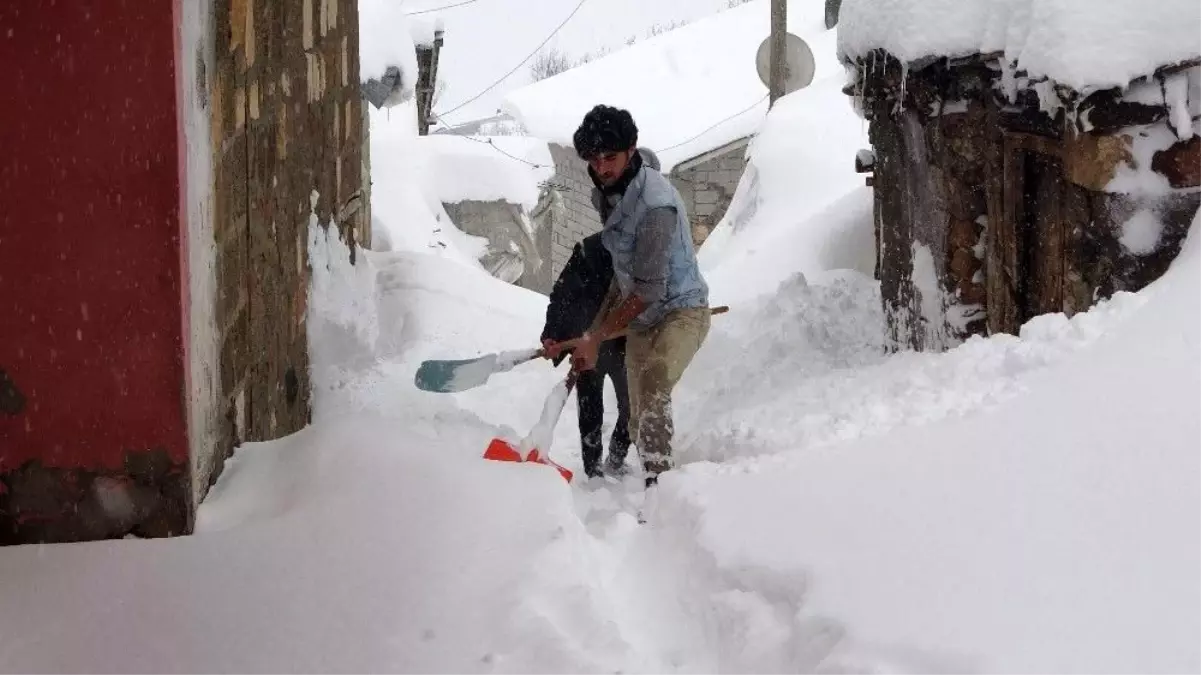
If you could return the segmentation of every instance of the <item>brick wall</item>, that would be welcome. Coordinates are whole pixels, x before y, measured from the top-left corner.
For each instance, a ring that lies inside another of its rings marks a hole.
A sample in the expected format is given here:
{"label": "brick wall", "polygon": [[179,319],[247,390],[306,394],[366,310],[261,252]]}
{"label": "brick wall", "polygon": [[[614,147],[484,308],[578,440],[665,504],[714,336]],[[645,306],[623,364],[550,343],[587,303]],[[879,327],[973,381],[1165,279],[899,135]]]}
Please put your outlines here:
{"label": "brick wall", "polygon": [[344,241],[370,243],[362,194],[364,121],[359,94],[357,10],[355,0],[215,0],[215,66],[212,91],[218,291],[217,311],[220,328],[220,396],[223,412],[218,452],[227,454],[241,441],[274,439],[303,428],[311,417],[307,338],[305,320],[308,286],[307,233],[313,209],[322,224],[336,222]]}
{"label": "brick wall", "polygon": [[586,164],[578,158],[573,148],[552,143],[549,148],[557,171],[553,181],[560,194],[562,218],[556,218],[549,232],[550,241],[551,279],[556,279],[570,257],[575,244],[587,236],[602,229],[602,224],[591,200],[592,181],[587,173]]}

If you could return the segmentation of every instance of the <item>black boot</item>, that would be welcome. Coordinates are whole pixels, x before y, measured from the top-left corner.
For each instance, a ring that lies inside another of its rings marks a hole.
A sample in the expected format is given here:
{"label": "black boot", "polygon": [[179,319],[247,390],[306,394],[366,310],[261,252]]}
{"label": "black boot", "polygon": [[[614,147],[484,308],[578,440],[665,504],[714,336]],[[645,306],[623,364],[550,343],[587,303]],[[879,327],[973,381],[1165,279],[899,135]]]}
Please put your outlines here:
{"label": "black boot", "polygon": [[603,476],[603,470],[601,464],[601,460],[603,449],[597,434],[590,434],[592,435],[582,437],[581,452],[584,471],[589,478]]}

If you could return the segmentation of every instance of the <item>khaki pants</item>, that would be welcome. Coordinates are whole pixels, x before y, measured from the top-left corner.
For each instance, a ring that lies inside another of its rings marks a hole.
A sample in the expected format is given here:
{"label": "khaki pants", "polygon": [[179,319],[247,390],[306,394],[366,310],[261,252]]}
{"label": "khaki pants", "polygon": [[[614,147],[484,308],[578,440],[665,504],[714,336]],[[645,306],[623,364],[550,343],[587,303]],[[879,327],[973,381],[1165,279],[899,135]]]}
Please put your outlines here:
{"label": "khaki pants", "polygon": [[673,310],[656,326],[646,330],[631,328],[628,335],[626,358],[630,405],[630,436],[638,448],[647,476],[655,476],[673,467],[671,442],[674,431],[671,406],[672,391],[706,338],[710,329],[711,311],[706,307]]}

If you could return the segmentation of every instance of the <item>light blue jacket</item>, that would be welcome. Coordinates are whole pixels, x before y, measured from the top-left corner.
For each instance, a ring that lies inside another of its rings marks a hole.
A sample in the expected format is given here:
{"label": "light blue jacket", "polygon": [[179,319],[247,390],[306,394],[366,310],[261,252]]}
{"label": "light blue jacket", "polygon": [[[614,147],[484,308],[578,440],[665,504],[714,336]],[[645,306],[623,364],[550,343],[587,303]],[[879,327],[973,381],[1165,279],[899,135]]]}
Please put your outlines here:
{"label": "light blue jacket", "polygon": [[670,244],[665,296],[653,303],[630,323],[632,327],[644,329],[655,326],[670,312],[677,309],[709,307],[708,287],[700,271],[696,257],[694,243],[683,200],[670,181],[652,166],[658,164],[652,160],[644,165],[629,185],[604,224],[601,241],[612,256],[615,280],[623,297],[628,296],[635,286],[632,275],[634,254],[638,238],[638,228],[648,210],[661,207],[674,207],[676,214],[676,228]]}

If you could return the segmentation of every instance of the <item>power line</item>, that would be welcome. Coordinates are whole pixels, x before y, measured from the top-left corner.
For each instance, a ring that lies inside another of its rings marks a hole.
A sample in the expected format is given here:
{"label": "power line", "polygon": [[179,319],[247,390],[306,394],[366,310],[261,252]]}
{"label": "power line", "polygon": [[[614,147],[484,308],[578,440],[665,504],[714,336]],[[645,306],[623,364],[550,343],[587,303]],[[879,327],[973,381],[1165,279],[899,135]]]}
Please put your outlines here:
{"label": "power line", "polygon": [[[511,154],[505,151],[495,144],[491,138],[484,140],[476,138],[470,135],[451,134],[454,136],[466,139],[470,141],[487,145],[496,151],[505,156],[534,168],[554,168],[553,166],[536,163]],[[431,113],[437,122],[446,125],[449,129],[450,125],[436,113]]]}
{"label": "power line", "polygon": [[531,53],[504,75],[486,88],[474,96],[454,107],[441,113],[443,115],[449,114],[475,101],[490,91],[514,73],[538,53],[576,14],[587,0],[580,0],[572,11]]}
{"label": "power line", "polygon": [[770,94],[764,96],[742,110],[726,117],[713,124],[700,132],[689,138],[675,144],[659,150],[659,152],[666,152],[684,145],[693,141],[722,124],[739,116],[748,112],[769,98]]}
{"label": "power line", "polygon": [[412,16],[435,12],[472,4],[480,0],[464,0],[464,1],[440,7],[412,12],[406,13],[407,16]]}
{"label": "power line", "polygon": [[487,145],[491,147],[498,152],[503,155],[517,161],[528,165],[533,168],[555,168],[551,166],[535,163],[511,154],[503,150],[495,144],[491,138],[484,140],[465,135],[459,137],[475,142]]}

